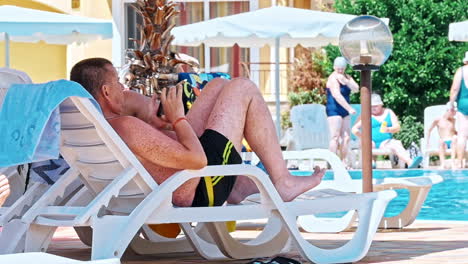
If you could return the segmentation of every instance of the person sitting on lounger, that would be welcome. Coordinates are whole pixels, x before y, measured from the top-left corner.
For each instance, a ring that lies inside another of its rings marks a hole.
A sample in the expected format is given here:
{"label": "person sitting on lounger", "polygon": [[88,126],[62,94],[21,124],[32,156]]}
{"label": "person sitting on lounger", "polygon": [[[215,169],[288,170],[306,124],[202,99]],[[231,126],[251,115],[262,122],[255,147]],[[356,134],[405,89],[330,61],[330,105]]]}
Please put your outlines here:
{"label": "person sitting on lounger", "polygon": [[455,126],[455,119],[456,109],[453,109],[449,101],[447,104],[447,109],[445,113],[441,116],[435,119],[428,130],[427,135],[427,144],[429,147],[430,137],[431,133],[433,129],[437,127],[440,138],[439,143],[439,148],[440,168],[442,169],[446,168],[445,163],[445,154],[447,149],[451,149],[451,167],[455,169],[454,159],[455,161],[455,152],[457,141]]}
{"label": "person sitting on lounger", "polygon": [[2,174],[0,174],[0,206],[2,206],[7,198],[9,197],[10,191],[9,182],[6,176]]}
{"label": "person sitting on lounger", "polygon": [[[372,143],[373,148],[382,149],[389,149],[409,166],[407,168],[417,168],[422,161],[422,157],[418,156],[413,159],[412,160],[409,154],[404,148],[400,140],[393,139],[393,134],[399,132],[400,126],[398,119],[394,112],[388,108],[384,108],[380,95],[376,94],[371,94],[371,115]],[[359,137],[361,136],[360,127],[361,129],[361,121],[360,118],[352,128],[352,133]]]}
{"label": "person sitting on lounger", "polygon": [[[274,185],[284,201],[290,201],[319,184],[324,174],[324,170],[316,167],[313,174],[309,177],[294,176],[290,174],[283,159],[271,115],[259,90],[251,80],[243,78],[228,80],[217,78],[208,83],[185,117],[182,101],[182,91],[181,86],[163,89],[160,97],[155,95],[151,99],[129,91],[125,91],[111,62],[101,58],[90,58],[77,63],[71,70],[71,80],[79,83],[92,94],[101,107],[104,116],[142,163],[159,185],[176,172],[185,169],[200,169],[207,165],[238,164],[243,162],[239,154],[242,147],[241,142],[244,136],[265,166]],[[230,203],[239,203],[247,196],[258,191],[253,181],[244,176],[232,177],[215,176],[191,179],[178,188],[173,194],[173,203],[178,206],[220,206],[226,201]],[[161,120],[156,114],[162,104],[166,120]],[[168,121],[172,126],[172,130],[162,129]]]}

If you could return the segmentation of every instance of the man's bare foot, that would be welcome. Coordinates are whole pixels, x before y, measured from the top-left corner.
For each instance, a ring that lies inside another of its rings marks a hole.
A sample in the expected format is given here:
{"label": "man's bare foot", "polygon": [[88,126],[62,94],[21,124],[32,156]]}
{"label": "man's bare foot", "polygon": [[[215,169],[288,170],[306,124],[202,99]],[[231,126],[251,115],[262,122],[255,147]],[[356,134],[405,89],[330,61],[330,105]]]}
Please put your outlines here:
{"label": "man's bare foot", "polygon": [[257,187],[253,181],[246,176],[238,176],[236,182],[232,191],[227,200],[227,203],[232,204],[238,204],[243,201],[246,197],[252,194],[258,193],[259,191]]}
{"label": "man's bare foot", "polygon": [[8,180],[5,175],[0,175],[0,206],[2,206],[5,201],[8,197],[10,193],[10,189]]}
{"label": "man's bare foot", "polygon": [[[315,166],[313,175],[307,176],[294,176],[288,173],[286,177],[280,182],[275,184],[275,186],[282,199],[286,202],[294,200],[298,196],[303,193],[317,186],[321,182],[326,170],[327,169],[321,169],[317,166]],[[238,176],[234,187],[227,201],[230,204],[237,204],[241,202],[248,196],[259,192],[258,188],[252,180],[245,176]]]}
{"label": "man's bare foot", "polygon": [[276,183],[275,186],[283,201],[288,202],[294,200],[298,196],[305,192],[310,190],[320,184],[325,173],[326,169],[321,169],[317,166],[315,166],[313,175],[307,176],[294,176],[290,174],[286,177],[280,182]]}

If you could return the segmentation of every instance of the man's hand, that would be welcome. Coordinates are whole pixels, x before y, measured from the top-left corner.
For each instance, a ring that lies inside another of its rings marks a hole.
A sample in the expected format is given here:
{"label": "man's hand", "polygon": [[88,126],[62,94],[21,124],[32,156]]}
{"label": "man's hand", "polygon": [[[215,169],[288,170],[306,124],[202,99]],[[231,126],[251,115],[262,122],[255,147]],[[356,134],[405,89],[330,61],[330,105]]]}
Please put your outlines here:
{"label": "man's hand", "polygon": [[175,87],[165,88],[162,89],[161,97],[161,101],[167,120],[171,123],[175,121],[179,118],[185,116],[183,104],[182,99],[182,86],[183,85],[179,84]]}
{"label": "man's hand", "polygon": [[354,108],[350,108],[352,109],[348,110],[348,113],[351,115],[356,114],[356,110]]}
{"label": "man's hand", "polygon": [[159,98],[159,96],[160,95],[154,94],[151,99],[148,103],[148,107],[147,111],[148,115],[147,122],[154,127],[160,129],[169,130],[173,129],[171,123],[166,120],[164,116],[158,117],[157,114],[158,111],[161,106],[161,102]]}
{"label": "man's hand", "polygon": [[10,193],[10,188],[8,180],[5,175],[0,175],[0,206],[2,206],[5,201],[8,197]]}

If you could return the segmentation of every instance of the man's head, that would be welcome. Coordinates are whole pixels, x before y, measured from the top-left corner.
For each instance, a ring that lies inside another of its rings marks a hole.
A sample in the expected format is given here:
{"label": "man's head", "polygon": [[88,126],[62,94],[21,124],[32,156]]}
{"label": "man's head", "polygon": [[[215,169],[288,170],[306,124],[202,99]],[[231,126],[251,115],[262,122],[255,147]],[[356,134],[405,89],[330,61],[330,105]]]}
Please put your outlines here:
{"label": "man's head", "polygon": [[376,94],[372,94],[371,97],[371,109],[372,115],[379,115],[382,113],[383,107],[383,103],[381,98],[380,95]]}
{"label": "man's head", "polygon": [[334,61],[334,69],[337,73],[341,74],[345,74],[344,73],[346,69],[347,65],[346,59],[343,57],[336,57]]}
{"label": "man's head", "polygon": [[453,118],[455,116],[457,109],[457,102],[455,102],[454,101],[453,106],[451,102],[448,102],[446,105],[446,113],[444,115],[448,118]]}
{"label": "man's head", "polygon": [[119,81],[118,74],[110,61],[103,58],[89,58],[91,59],[86,59],[79,62],[72,68],[70,75],[71,80],[81,84],[99,103],[103,108],[107,108],[115,113],[120,114],[123,106],[123,86]]}

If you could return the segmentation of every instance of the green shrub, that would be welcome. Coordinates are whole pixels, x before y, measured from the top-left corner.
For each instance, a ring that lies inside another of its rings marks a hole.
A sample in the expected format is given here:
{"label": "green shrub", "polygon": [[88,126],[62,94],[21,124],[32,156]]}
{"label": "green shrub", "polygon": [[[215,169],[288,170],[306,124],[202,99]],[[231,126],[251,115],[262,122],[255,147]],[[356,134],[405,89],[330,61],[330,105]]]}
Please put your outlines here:
{"label": "green shrub", "polygon": [[418,145],[419,145],[421,136],[423,135],[424,131],[424,127],[422,123],[416,120],[416,117],[408,115],[408,116],[403,117],[400,121],[401,128],[399,133],[396,133],[394,136],[396,139],[401,140],[404,147],[408,148],[412,142],[414,142]]}

